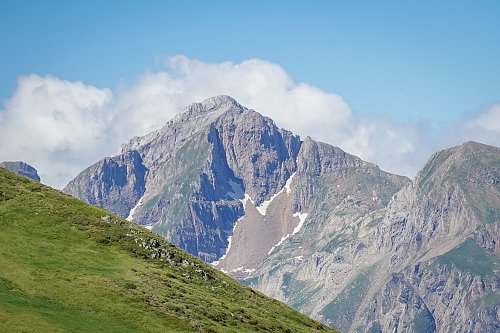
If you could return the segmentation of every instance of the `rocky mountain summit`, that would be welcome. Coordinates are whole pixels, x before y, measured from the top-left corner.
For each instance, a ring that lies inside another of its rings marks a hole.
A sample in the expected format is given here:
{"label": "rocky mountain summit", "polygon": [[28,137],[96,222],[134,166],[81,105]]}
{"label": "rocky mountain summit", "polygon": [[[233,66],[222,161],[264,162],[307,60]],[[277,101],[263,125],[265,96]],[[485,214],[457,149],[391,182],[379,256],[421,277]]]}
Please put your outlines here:
{"label": "rocky mountain summit", "polygon": [[244,215],[244,206],[241,200],[246,194],[255,205],[259,205],[281,189],[296,168],[296,159],[300,146],[300,139],[287,131],[278,129],[272,120],[242,106],[229,96],[220,96],[189,105],[161,129],[143,137],[135,137],[127,144],[123,145],[121,154],[103,160],[85,170],[65,187],[64,191],[90,203],[99,205],[150,228],[178,245],[208,262],[216,260],[223,256],[229,244],[229,238],[237,220]]}
{"label": "rocky mountain summit", "polygon": [[10,171],[37,181],[41,180],[38,174],[36,169],[30,165],[22,161],[5,161],[0,163],[0,167],[2,167]]}
{"label": "rocky mountain summit", "polygon": [[272,120],[244,107],[228,96],[218,96],[188,106],[162,128],[142,137],[135,137],[122,147],[120,154],[102,160],[85,170],[66,186],[64,191],[90,203],[98,205],[145,226],[225,272],[323,322],[347,332],[445,332],[449,331],[494,332],[500,328],[500,281],[498,240],[500,220],[500,153],[498,148],[471,142],[434,154],[414,180],[388,173],[336,147],[307,138],[302,140],[291,132],[278,128]]}

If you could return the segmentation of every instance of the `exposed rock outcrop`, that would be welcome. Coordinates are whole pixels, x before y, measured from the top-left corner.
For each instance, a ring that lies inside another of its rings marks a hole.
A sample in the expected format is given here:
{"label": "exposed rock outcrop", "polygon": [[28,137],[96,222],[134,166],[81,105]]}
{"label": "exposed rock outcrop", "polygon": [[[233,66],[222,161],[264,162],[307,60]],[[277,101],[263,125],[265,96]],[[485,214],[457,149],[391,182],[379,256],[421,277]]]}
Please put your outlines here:
{"label": "exposed rock outcrop", "polygon": [[128,216],[139,224],[147,226],[181,247],[209,262],[219,259],[226,252],[230,235],[237,220],[245,214],[241,200],[246,193],[257,206],[268,199],[282,188],[296,168],[296,159],[301,143],[299,138],[287,131],[278,129],[272,120],[242,106],[229,96],[219,96],[188,106],[161,129],[143,137],[136,137],[123,147],[120,155],[102,160],[83,172],[65,187],[64,191],[90,203],[102,206],[124,217]]}
{"label": "exposed rock outcrop", "polygon": [[147,173],[147,169],[144,165],[141,157],[137,151],[129,151],[124,154],[103,159],[94,165],[88,168],[81,173],[62,190],[91,204],[97,205],[114,212],[118,215],[124,217],[128,216],[131,208],[137,203],[144,193],[145,189],[145,180]]}

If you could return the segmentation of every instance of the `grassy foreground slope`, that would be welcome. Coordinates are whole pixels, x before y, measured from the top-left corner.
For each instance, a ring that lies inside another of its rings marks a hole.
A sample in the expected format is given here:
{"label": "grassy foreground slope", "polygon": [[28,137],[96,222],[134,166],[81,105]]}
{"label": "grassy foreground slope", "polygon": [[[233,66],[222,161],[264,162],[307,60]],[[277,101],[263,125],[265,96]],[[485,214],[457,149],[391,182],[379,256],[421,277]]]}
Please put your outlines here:
{"label": "grassy foreground slope", "polygon": [[155,234],[119,218],[104,210],[86,204],[43,185],[0,168],[0,332],[252,332],[298,332],[333,331],[284,305],[240,284],[187,253],[176,248]]}

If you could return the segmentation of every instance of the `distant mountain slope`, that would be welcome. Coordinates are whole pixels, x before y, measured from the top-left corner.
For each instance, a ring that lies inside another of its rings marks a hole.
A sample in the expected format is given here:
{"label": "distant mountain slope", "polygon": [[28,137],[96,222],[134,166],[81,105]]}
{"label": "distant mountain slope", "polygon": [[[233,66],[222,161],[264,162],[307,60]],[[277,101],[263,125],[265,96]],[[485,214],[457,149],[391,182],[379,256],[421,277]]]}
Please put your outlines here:
{"label": "distant mountain slope", "polygon": [[130,222],[121,219],[100,208],[90,206],[41,184],[0,169],[0,332],[260,332],[310,332],[331,330],[280,303],[241,285],[203,262],[168,243],[156,235]]}
{"label": "distant mountain slope", "polygon": [[0,163],[0,167],[2,167],[10,171],[32,179],[37,181],[41,180],[38,174],[36,169],[30,165],[24,162],[20,161],[5,161]]}
{"label": "distant mountain slope", "polygon": [[[323,234],[311,232],[268,259],[246,282],[251,285],[320,320],[347,332],[500,332],[500,246],[500,148],[467,141],[463,145],[444,150],[433,155],[412,183],[407,185],[393,197],[387,207],[358,219],[355,223],[342,225],[328,240],[328,244],[319,250],[317,244],[325,244]],[[335,213],[327,224],[336,224]],[[331,211],[338,211],[338,206],[332,206]]]}

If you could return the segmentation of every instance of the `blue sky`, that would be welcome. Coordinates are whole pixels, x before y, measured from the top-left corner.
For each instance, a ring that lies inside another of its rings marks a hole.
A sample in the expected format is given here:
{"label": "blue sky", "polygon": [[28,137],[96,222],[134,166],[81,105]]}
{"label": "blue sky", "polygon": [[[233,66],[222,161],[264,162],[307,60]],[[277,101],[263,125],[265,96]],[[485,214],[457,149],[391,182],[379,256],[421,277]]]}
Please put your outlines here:
{"label": "blue sky", "polygon": [[115,154],[121,143],[160,127],[187,104],[215,95],[226,94],[233,96],[241,103],[274,119],[278,125],[301,135],[330,143],[378,165],[385,170],[413,177],[433,152],[469,140],[500,146],[500,1],[402,1],[154,1],[126,1],[0,0],[0,142],[10,142],[0,146],[0,160],[23,160],[35,166],[47,184],[60,188],[82,170],[105,156]]}
{"label": "blue sky", "polygon": [[180,54],[207,62],[240,61],[251,58],[265,59],[282,65],[296,81],[306,82],[343,96],[355,111],[375,115],[383,114],[401,120],[427,119],[436,123],[455,119],[464,112],[473,112],[486,105],[500,101],[500,3],[495,1],[212,1],[42,1],[3,0],[0,5],[0,38],[2,42],[0,57],[0,96],[4,102],[14,92],[17,75],[36,73],[42,75],[50,74],[68,80],[80,80],[99,87],[116,87],[119,81],[131,82],[144,71],[158,69],[157,56]]}

